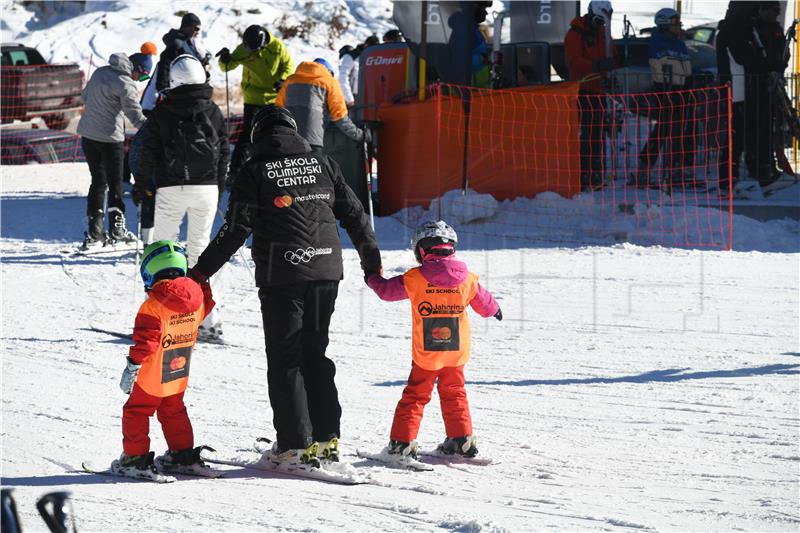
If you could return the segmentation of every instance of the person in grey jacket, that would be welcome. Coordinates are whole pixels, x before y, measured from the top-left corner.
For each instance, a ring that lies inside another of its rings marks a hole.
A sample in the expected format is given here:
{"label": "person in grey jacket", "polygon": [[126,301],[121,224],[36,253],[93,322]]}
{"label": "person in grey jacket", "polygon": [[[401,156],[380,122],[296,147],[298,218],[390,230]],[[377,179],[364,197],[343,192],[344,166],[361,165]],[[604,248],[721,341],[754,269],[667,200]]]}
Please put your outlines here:
{"label": "person in grey jacket", "polygon": [[136,236],[126,229],[124,216],[125,208],[122,195],[122,187],[124,152],[124,116],[137,128],[143,125],[146,119],[142,113],[135,81],[145,81],[149,76],[153,65],[150,55],[135,53],[129,57],[123,53],[111,54],[109,65],[99,68],[93,73],[82,94],[85,108],[76,131],[82,138],[82,146],[91,175],[91,183],[87,199],[88,228],[81,249],[88,250],[100,247],[107,243],[104,231],[104,206],[106,193],[108,189],[109,232],[108,242],[135,242]]}
{"label": "person in grey jacket", "polygon": [[340,85],[334,76],[333,68],[324,58],[318,58],[311,62],[302,62],[293,74],[287,78],[278,93],[275,104],[290,111],[296,122],[298,132],[316,152],[321,152],[323,147],[325,125],[329,121],[336,125],[346,136],[357,142],[371,142],[370,131],[359,129],[348,116],[348,109]]}

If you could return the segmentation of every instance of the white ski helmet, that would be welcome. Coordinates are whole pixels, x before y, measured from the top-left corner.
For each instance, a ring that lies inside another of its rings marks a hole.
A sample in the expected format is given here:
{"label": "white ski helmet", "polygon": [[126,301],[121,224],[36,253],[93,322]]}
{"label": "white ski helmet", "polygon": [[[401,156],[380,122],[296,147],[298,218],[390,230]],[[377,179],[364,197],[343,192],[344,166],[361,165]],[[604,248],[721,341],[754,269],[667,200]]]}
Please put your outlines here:
{"label": "white ski helmet", "polygon": [[658,26],[668,26],[674,23],[672,19],[679,18],[677,11],[671,8],[662,8],[656,12],[654,19],[655,24]]}
{"label": "white ski helmet", "polygon": [[588,13],[594,17],[595,22],[599,24],[600,22],[605,23],[609,21],[613,13],[613,9],[610,1],[606,0],[590,0],[588,7]]}
{"label": "white ski helmet", "polygon": [[431,247],[443,244],[451,244],[449,251],[442,253],[438,253],[435,255],[451,255],[455,250],[455,245],[457,242],[457,235],[454,229],[443,220],[425,222],[417,227],[411,240],[412,249],[418,262],[422,263],[422,258]]}
{"label": "white ski helmet", "polygon": [[170,79],[170,90],[183,85],[196,84],[201,84],[206,82],[206,72],[199,60],[193,56],[188,54],[184,54],[177,57],[171,62],[169,75]]}

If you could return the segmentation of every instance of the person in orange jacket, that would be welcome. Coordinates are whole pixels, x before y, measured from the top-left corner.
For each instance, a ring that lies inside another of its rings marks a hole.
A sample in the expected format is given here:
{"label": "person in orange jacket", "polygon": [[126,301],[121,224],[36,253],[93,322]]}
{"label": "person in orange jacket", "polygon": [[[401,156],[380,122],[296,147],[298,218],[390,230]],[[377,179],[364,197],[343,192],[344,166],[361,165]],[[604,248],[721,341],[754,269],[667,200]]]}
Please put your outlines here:
{"label": "person in orange jacket", "polygon": [[199,455],[204,447],[194,448],[193,430],[183,400],[188,383],[190,363],[199,325],[215,305],[208,282],[200,283],[187,276],[187,259],[184,249],[172,241],[162,240],[149,245],[143,252],[140,270],[148,297],[140,307],[135,320],[133,341],[120,384],[121,389],[130,396],[122,409],[123,455],[112,463],[111,470],[134,477],[145,477],[155,472],[154,453],[150,451],[149,418],[156,412],[169,449],[158,461],[170,470],[181,471],[181,467],[191,470],[194,466],[205,467]]}
{"label": "person in orange jacket", "polygon": [[580,81],[591,75],[595,76],[581,83],[578,103],[581,143],[581,182],[584,189],[595,189],[603,186],[603,141],[605,126],[605,98],[601,95],[609,89],[603,85],[607,81],[606,74],[618,64],[618,56],[615,46],[611,45],[611,57],[606,46],[607,27],[609,27],[613,10],[610,2],[606,0],[592,0],[589,4],[587,14],[573,19],[564,41],[565,57],[571,81]]}
{"label": "person in orange jacket", "polygon": [[294,73],[287,78],[278,92],[275,104],[290,111],[296,121],[298,133],[307,141],[313,150],[322,151],[324,136],[324,129],[327,122],[331,121],[348,137],[357,142],[371,142],[371,136],[368,130],[359,129],[350,118],[342,89],[335,77],[333,68],[329,62],[321,57],[311,62],[301,62]]}
{"label": "person in orange jacket", "polygon": [[396,408],[387,450],[388,454],[416,458],[417,446],[416,440],[425,405],[430,401],[433,387],[437,379],[446,439],[438,448],[441,453],[474,457],[478,451],[465,390],[464,366],[470,358],[470,326],[466,310],[467,304],[482,316],[502,320],[502,313],[492,294],[478,282],[478,276],[468,270],[467,265],[455,258],[457,239],[456,231],[442,220],[424,223],[416,229],[412,242],[412,247],[420,266],[387,280],[379,273],[372,274],[366,281],[382,300],[391,301],[410,299],[412,312],[412,366],[407,385]]}

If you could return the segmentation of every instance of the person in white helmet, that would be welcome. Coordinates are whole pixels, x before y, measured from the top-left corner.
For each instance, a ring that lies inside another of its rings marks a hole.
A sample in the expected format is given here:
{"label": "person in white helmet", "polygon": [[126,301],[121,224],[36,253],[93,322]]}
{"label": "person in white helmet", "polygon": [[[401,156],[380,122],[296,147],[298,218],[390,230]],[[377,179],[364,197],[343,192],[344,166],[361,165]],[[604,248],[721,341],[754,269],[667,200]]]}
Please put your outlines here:
{"label": "person in white helmet", "polygon": [[[227,130],[222,112],[212,100],[212,87],[207,84],[205,70],[198,59],[188,54],[177,57],[170,66],[170,87],[165,98],[154,110],[143,139],[138,172],[143,176],[154,176],[157,190],[155,208],[153,240],[177,241],[182,220],[188,217],[186,254],[190,268],[196,263],[200,254],[208,244],[213,223],[224,187],[229,158]],[[201,327],[199,334],[201,340],[222,342],[221,328],[216,312],[212,312]],[[136,188],[152,186],[149,183],[137,184]]]}

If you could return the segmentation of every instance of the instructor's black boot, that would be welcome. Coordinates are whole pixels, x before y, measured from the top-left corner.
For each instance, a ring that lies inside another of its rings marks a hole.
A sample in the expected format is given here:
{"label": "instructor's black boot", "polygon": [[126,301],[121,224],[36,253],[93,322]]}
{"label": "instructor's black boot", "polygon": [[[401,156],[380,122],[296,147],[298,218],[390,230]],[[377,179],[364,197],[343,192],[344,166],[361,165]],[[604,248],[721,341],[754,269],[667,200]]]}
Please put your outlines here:
{"label": "instructor's black boot", "polygon": [[90,214],[88,218],[88,230],[85,234],[85,238],[80,248],[80,249],[85,251],[99,248],[103,246],[105,242],[104,223],[104,215],[102,211],[98,211],[98,212]]}
{"label": "instructor's black boot", "polygon": [[112,243],[134,243],[138,238],[126,228],[125,218],[123,213],[117,209],[111,208],[109,210],[109,241]]}

